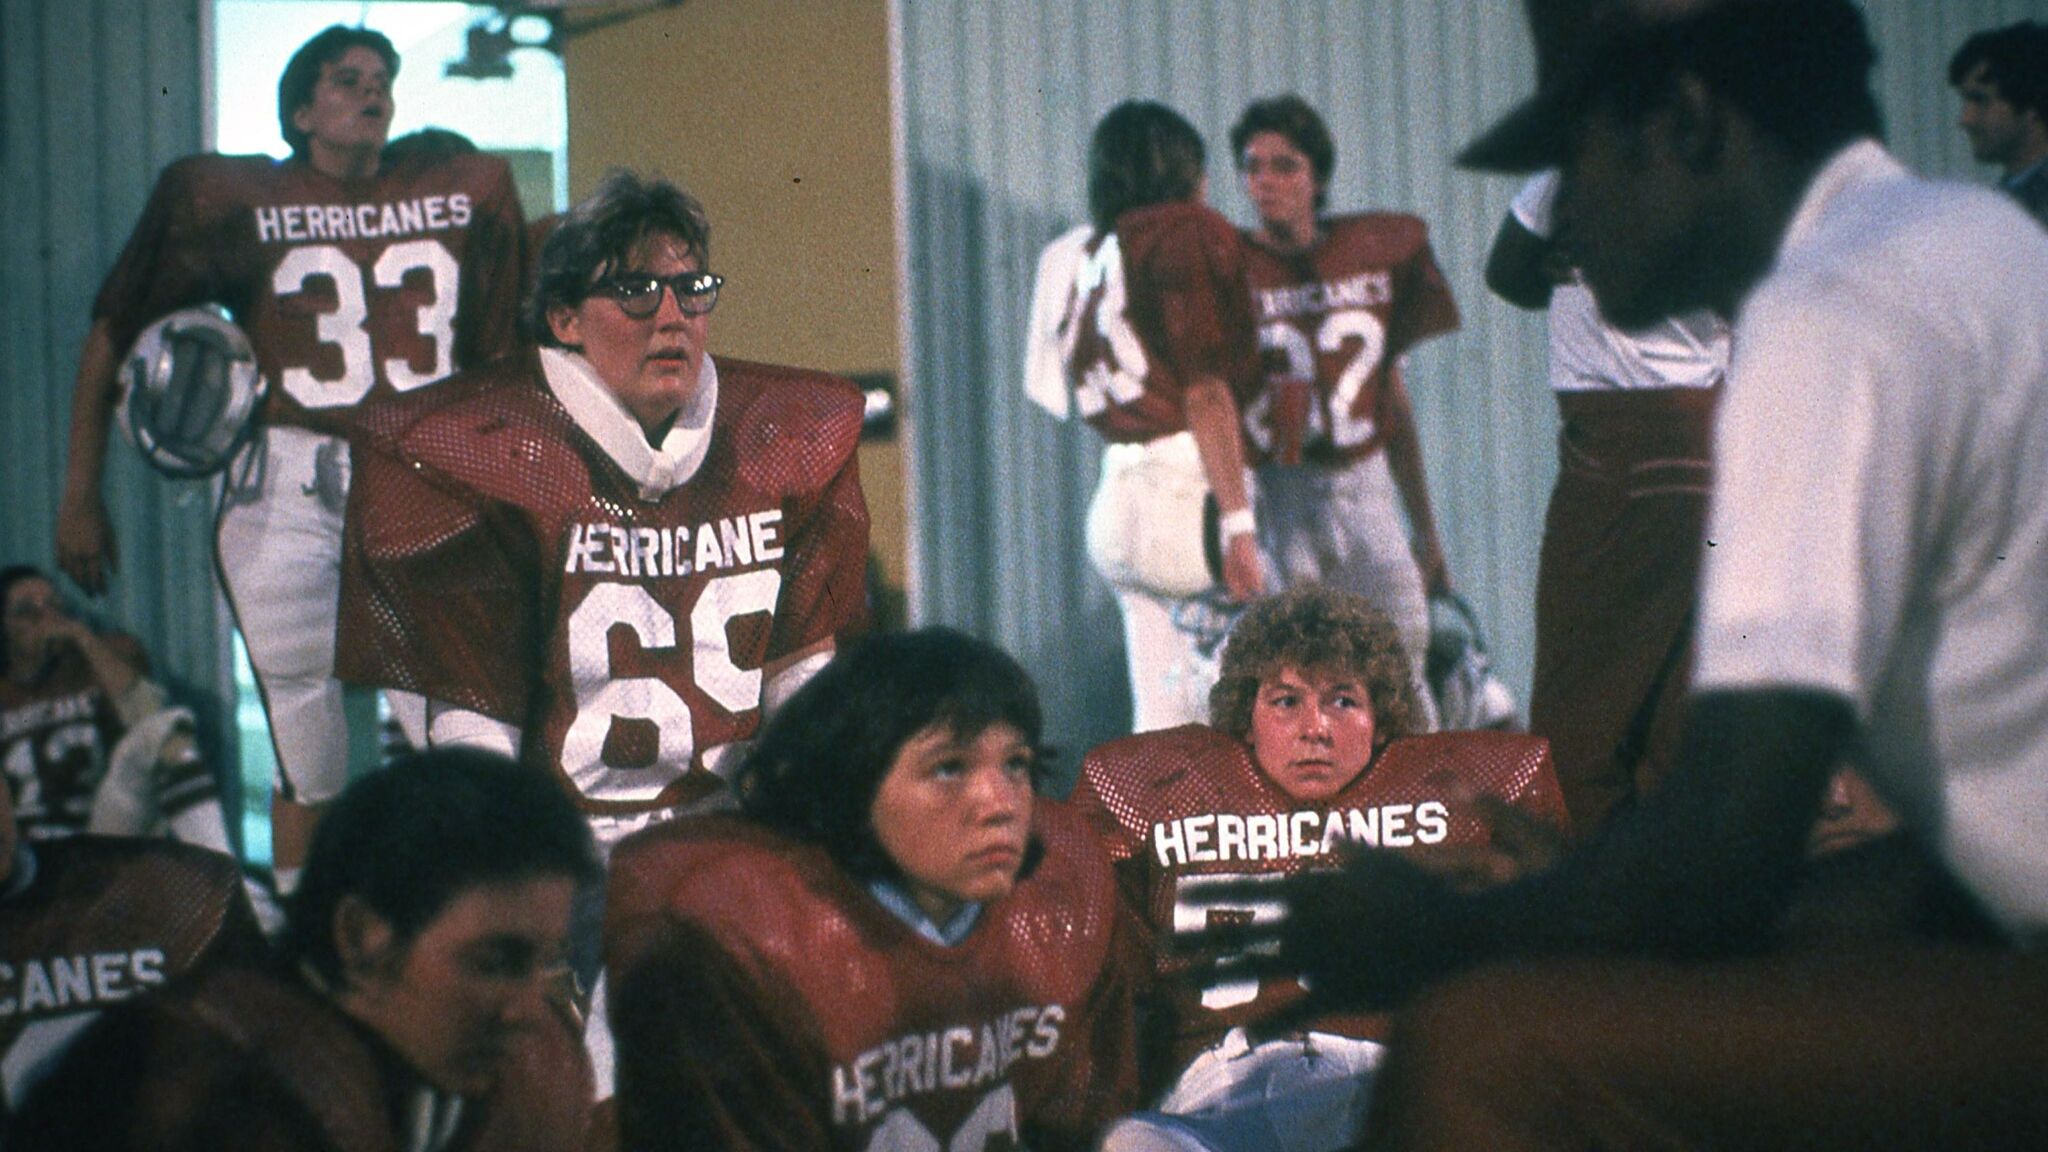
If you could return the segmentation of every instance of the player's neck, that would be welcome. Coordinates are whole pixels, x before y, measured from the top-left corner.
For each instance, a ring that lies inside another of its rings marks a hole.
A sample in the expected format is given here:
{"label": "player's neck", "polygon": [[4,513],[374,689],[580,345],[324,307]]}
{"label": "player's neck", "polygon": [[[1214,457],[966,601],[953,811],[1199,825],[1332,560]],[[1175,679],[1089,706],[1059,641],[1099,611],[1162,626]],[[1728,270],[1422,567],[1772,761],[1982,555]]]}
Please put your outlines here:
{"label": "player's neck", "polygon": [[2003,165],[2005,178],[2011,179],[2028,171],[2044,160],[2048,160],[2048,129],[2029,134],[2020,144],[2013,155]]}
{"label": "player's neck", "polygon": [[375,176],[379,166],[381,148],[371,147],[339,148],[314,138],[308,140],[304,157],[309,166],[331,177],[344,180]]}
{"label": "player's neck", "polygon": [[1260,237],[1265,246],[1276,251],[1286,253],[1302,251],[1312,247],[1318,238],[1317,221],[1312,217],[1305,221],[1273,220],[1262,221]]}

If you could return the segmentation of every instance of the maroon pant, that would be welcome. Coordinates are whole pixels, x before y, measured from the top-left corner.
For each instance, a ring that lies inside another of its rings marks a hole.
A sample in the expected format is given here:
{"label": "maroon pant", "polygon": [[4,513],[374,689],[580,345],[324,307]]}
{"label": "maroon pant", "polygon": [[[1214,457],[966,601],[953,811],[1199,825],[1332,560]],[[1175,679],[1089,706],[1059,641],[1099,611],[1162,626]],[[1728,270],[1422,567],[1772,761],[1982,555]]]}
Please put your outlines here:
{"label": "maroon pant", "polygon": [[1648,391],[1561,393],[1560,469],[1547,514],[1537,582],[1535,666],[1530,704],[1530,728],[1549,740],[1575,833],[1586,835],[1669,768],[1681,729],[1690,658],[1690,634],[1711,478],[1709,421],[1720,389],[1668,389]]}
{"label": "maroon pant", "polygon": [[1480,970],[1437,988],[1400,1020],[1375,1091],[1369,1148],[1402,1150],[1641,1149],[2048,1149],[2048,954],[1959,945],[1900,942],[1697,965],[1614,959],[1557,960]]}

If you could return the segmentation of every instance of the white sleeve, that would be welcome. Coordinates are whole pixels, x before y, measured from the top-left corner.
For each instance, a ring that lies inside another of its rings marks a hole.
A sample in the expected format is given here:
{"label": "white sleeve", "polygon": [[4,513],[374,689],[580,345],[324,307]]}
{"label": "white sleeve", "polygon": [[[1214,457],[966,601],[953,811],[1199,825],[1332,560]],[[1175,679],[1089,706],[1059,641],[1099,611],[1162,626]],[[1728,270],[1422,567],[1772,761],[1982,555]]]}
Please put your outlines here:
{"label": "white sleeve", "polygon": [[1791,687],[1829,689],[1865,706],[1870,686],[1861,682],[1865,622],[1890,610],[1869,600],[1885,591],[1868,583],[1872,547],[1885,552],[1904,546],[1911,516],[1895,512],[1887,472],[1905,463],[1880,459],[1880,347],[1867,331],[1870,321],[1804,287],[1762,292],[1747,304],[1734,344],[1737,351],[1716,424],[1716,474],[1702,572],[1694,689]]}
{"label": "white sleeve", "polygon": [[1059,237],[1043,250],[1038,260],[1025,354],[1024,385],[1027,397],[1056,417],[1064,420],[1071,414],[1071,400],[1059,327],[1065,316],[1092,227],[1082,224]]}
{"label": "white sleeve", "polygon": [[1527,180],[1511,202],[1510,212],[1523,227],[1538,237],[1549,237],[1553,227],[1554,204],[1560,179],[1557,170],[1551,169],[1537,174]]}
{"label": "white sleeve", "polygon": [[474,747],[496,752],[515,759],[520,755],[521,733],[518,727],[485,715],[436,700],[427,700],[426,705],[426,724],[427,740],[430,747],[455,746]]}
{"label": "white sleeve", "polygon": [[763,684],[761,708],[764,721],[775,713],[799,688],[827,665],[836,653],[834,648],[829,647],[811,654],[779,670]]}

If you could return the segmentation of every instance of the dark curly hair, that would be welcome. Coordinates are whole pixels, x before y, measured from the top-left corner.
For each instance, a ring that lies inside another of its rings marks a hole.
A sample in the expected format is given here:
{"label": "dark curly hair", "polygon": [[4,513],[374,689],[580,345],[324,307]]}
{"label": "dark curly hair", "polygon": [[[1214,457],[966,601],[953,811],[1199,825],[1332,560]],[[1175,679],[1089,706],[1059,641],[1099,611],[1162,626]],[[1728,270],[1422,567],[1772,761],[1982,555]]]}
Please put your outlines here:
{"label": "dark curly hair", "polygon": [[1261,682],[1289,666],[1305,674],[1339,672],[1356,676],[1367,688],[1375,720],[1374,753],[1416,728],[1416,707],[1410,684],[1410,664],[1391,620],[1356,594],[1314,584],[1294,588],[1254,604],[1234,626],[1221,660],[1220,678],[1209,695],[1210,725],[1240,740],[1249,739],[1253,707]]}
{"label": "dark curly hair", "polygon": [[841,653],[774,712],[740,768],[736,782],[741,808],[750,817],[800,841],[821,845],[842,868],[859,880],[899,879],[901,872],[875,837],[870,813],[882,783],[904,744],[929,727],[944,725],[966,740],[1001,722],[1016,728],[1033,751],[1034,787],[1042,792],[1050,759],[1042,745],[1042,715],[1035,685],[1023,667],[997,646],[948,628],[934,627],[905,632],[872,634]]}

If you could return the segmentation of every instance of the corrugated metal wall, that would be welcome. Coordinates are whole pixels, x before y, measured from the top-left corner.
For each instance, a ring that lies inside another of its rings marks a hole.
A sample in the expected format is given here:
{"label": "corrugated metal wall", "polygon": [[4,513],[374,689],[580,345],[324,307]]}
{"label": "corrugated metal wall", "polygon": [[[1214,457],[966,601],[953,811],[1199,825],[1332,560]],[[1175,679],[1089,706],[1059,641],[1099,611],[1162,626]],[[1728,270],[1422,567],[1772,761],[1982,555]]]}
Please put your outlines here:
{"label": "corrugated metal wall", "polygon": [[[1043,679],[1054,737],[1077,752],[1128,723],[1120,629],[1114,605],[1082,555],[1081,516],[1097,470],[1098,439],[1083,426],[1060,426],[1022,400],[1019,365],[1035,255],[1043,243],[1084,216],[1085,144],[1095,120],[1119,99],[1159,98],[1182,110],[1211,141],[1210,202],[1239,222],[1253,218],[1225,151],[1228,126],[1251,98],[1295,90],[1323,110],[1338,141],[1332,208],[1388,207],[1423,215],[1464,312],[1464,330],[1418,350],[1409,376],[1454,579],[1482,615],[1507,678],[1525,688],[1533,653],[1533,589],[1542,513],[1554,471],[1555,411],[1545,383],[1545,325],[1487,295],[1479,271],[1515,181],[1456,173],[1449,164],[1456,149],[1530,88],[1534,71],[1519,3],[1492,0],[893,0],[896,43],[915,616],[970,628],[1010,646]],[[1881,92],[1898,152],[1920,168],[1980,179],[1954,122],[1959,108],[1945,81],[1947,57],[1971,30],[2048,14],[2048,0],[1872,0],[1867,9],[1882,52]]]}
{"label": "corrugated metal wall", "polygon": [[[50,565],[54,552],[52,529],[61,488],[72,383],[95,292],[139,215],[157,171],[170,160],[201,149],[206,105],[202,33],[209,0],[0,0],[0,300],[0,560]],[[226,635],[212,578],[211,494],[206,484],[163,482],[118,442],[110,453],[107,493],[120,551],[120,577],[98,610],[145,640],[160,673],[205,706],[230,699]]]}

